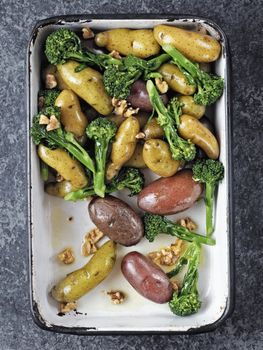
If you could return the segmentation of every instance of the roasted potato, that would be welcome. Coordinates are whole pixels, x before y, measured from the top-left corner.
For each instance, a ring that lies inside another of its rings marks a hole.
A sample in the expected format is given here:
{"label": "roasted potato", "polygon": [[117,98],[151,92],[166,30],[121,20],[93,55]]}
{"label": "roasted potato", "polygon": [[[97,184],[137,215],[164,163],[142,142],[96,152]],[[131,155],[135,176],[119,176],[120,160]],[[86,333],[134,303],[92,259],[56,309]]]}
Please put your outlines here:
{"label": "roasted potato", "polygon": [[165,63],[160,67],[158,71],[162,74],[163,78],[171,89],[181,94],[186,95],[193,95],[196,89],[196,85],[195,84],[191,84],[188,82],[186,77],[182,72],[176,65],[169,63]]}
{"label": "roasted potato", "polygon": [[144,126],[143,131],[143,132],[145,136],[145,140],[158,138],[162,138],[164,136],[164,132],[161,126],[158,124],[157,120],[158,119],[154,117]]}
{"label": "roasted potato", "polygon": [[38,154],[42,161],[52,168],[56,170],[65,180],[70,181],[73,187],[77,189],[82,188],[88,184],[88,179],[80,163],[76,160],[71,157],[65,150],[58,148],[53,150],[48,148],[41,144],[38,147]]}
{"label": "roasted potato", "polygon": [[173,289],[172,284],[169,279],[159,266],[153,263],[150,259],[138,252],[134,251],[125,255],[122,261],[121,265],[121,269],[124,276],[136,291],[144,297],[154,302],[159,303],[165,303],[169,301],[172,297]]}
{"label": "roasted potato", "polygon": [[[140,111],[135,115],[133,116],[138,119],[140,126],[140,128],[143,128],[146,124],[149,117],[149,114],[145,112],[141,111]],[[122,115],[117,115],[113,113],[112,113],[106,117],[113,122],[119,127],[121,124],[121,123],[127,118]]]}
{"label": "roasted potato", "polygon": [[57,182],[51,182],[45,185],[45,192],[51,195],[58,197],[63,198],[69,193],[77,190],[77,188],[73,186],[71,182],[69,181],[63,180],[65,181]]}
{"label": "roasted potato", "polygon": [[136,136],[140,130],[139,120],[135,117],[129,117],[121,124],[116,134],[115,139],[112,145],[112,149],[110,158],[112,159],[107,168],[106,174],[107,180],[111,180],[115,176],[116,176],[121,168],[132,156],[135,150],[136,145],[137,141]]}
{"label": "roasted potato", "polygon": [[143,158],[147,167],[153,171],[156,174],[163,177],[168,177],[174,175],[177,171],[180,165],[179,161],[173,159],[169,146],[165,141],[158,139],[150,139],[145,142],[143,149]]}
{"label": "roasted potato", "polygon": [[206,108],[204,105],[202,105],[195,103],[194,98],[191,96],[179,96],[178,98],[181,103],[183,104],[182,109],[182,113],[190,115],[198,119],[199,119],[204,115]]}
{"label": "roasted potato", "polygon": [[115,263],[116,257],[116,244],[110,240],[101,246],[87,264],[81,268],[70,273],[62,280],[56,285],[52,288],[51,293],[52,296],[56,301],[65,303],[72,302],[77,300],[94,288],[100,283],[108,276],[112,269]]}
{"label": "roasted potato", "polygon": [[213,159],[217,159],[219,156],[219,146],[216,138],[199,120],[194,117],[189,115],[183,114],[180,118],[180,124],[178,128],[179,133],[181,137],[185,139],[190,140],[204,151],[209,158]]}
{"label": "roasted potato", "polygon": [[80,137],[84,135],[88,122],[86,115],[81,111],[81,109],[78,97],[72,90],[68,90],[66,89],[61,92],[57,98],[55,102],[55,106],[61,107],[61,118],[60,120],[65,130],[73,133],[76,137]]}
{"label": "roasted potato", "polygon": [[143,156],[143,144],[139,143],[137,143],[135,150],[132,156],[124,165],[124,166],[138,168],[145,168],[146,166]]}
{"label": "roasted potato", "polygon": [[88,207],[90,217],[93,222],[98,228],[102,232],[115,242],[125,246],[131,246],[136,244],[140,241],[143,236],[144,230],[142,221],[139,215],[126,203],[118,198],[111,196],[107,196],[104,198],[99,197],[93,198]]}
{"label": "roasted potato", "polygon": [[79,63],[74,61],[69,61],[65,63],[57,65],[57,69],[60,75],[63,80],[69,87],[73,91],[90,105],[98,112],[103,115],[108,115],[113,109],[111,98],[107,93],[104,86],[101,73],[89,67],[85,68],[79,72],[75,72],[75,68],[79,66]]}
{"label": "roasted potato", "polygon": [[135,30],[119,28],[117,29],[113,29],[96,34],[95,39],[95,43],[100,47],[105,47],[109,51],[117,50],[121,54],[125,56],[131,54],[138,57],[142,58],[146,58],[153,55],[157,55],[160,50],[160,46],[154,38],[152,30],[148,29],[143,29]]}
{"label": "roasted potato", "polygon": [[218,59],[221,50],[221,46],[219,42],[213,37],[196,32],[194,32],[172,26],[166,25],[157,25],[154,29],[154,36],[157,41],[160,45],[167,44],[171,44],[175,46],[181,53],[191,60],[195,62],[212,62]]}
{"label": "roasted potato", "polygon": [[[134,108],[138,108],[142,111],[148,112],[152,112],[153,108],[148,95],[145,82],[142,80],[138,80],[133,83],[131,87],[130,94],[127,100],[132,106]],[[166,94],[162,94],[161,97],[162,100],[165,105],[168,103],[168,97]]]}
{"label": "roasted potato", "polygon": [[170,215],[190,208],[200,197],[203,188],[201,184],[192,179],[193,175],[190,169],[178,171],[173,177],[161,178],[151,183],[142,190],[138,196],[138,200],[137,203],[140,209],[154,214],[163,215]]}

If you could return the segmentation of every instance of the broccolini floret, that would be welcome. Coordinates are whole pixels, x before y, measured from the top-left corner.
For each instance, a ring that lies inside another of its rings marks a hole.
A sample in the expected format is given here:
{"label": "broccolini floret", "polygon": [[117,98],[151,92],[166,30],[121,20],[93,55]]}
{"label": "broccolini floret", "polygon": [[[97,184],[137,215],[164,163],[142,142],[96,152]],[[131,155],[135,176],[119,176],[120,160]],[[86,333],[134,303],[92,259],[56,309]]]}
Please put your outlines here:
{"label": "broccolini floret", "polygon": [[214,103],[222,94],[224,86],[224,82],[222,78],[216,75],[210,74],[200,69],[198,65],[190,61],[173,46],[169,44],[162,45],[163,50],[169,54],[173,60],[174,63],[179,67],[182,72],[186,72],[186,76],[189,80],[189,74],[191,79],[196,83],[197,87],[197,92],[194,96],[194,101],[198,104],[205,105],[209,105]]}
{"label": "broccolini floret", "polygon": [[208,236],[211,236],[214,230],[213,223],[213,205],[214,195],[215,189],[219,182],[223,181],[224,175],[224,167],[222,163],[216,160],[208,159],[207,160],[197,161],[194,165],[192,169],[193,173],[193,179],[198,182],[205,184],[205,193],[206,215],[206,232]]}
{"label": "broccolini floret", "polygon": [[97,195],[104,198],[106,188],[105,183],[105,176],[107,152],[111,141],[114,137],[117,130],[117,126],[112,122],[106,118],[101,118],[96,119],[90,123],[86,129],[86,133],[89,138],[94,140],[95,144],[95,159],[96,169],[94,174],[94,190]]}
{"label": "broccolini floret", "polygon": [[73,134],[65,131],[60,127],[51,131],[47,131],[46,125],[39,124],[40,118],[42,114],[48,117],[55,116],[60,121],[60,107],[47,107],[38,114],[33,118],[32,126],[30,131],[34,144],[38,145],[42,142],[46,143],[48,147],[53,148],[61,147],[65,149],[87,168],[93,172],[95,171],[93,160],[91,159],[89,155],[86,151],[75,139]]}
{"label": "broccolini floret", "polygon": [[133,55],[129,55],[121,60],[121,64],[117,66],[113,65],[109,66],[105,71],[103,77],[104,85],[106,90],[110,96],[120,99],[125,99],[129,96],[130,92],[131,85],[138,79],[142,76],[146,79],[157,77],[162,77],[161,73],[155,72],[161,65],[169,59],[169,55],[163,54],[148,61],[134,56]]}
{"label": "broccolini floret", "polygon": [[[116,177],[111,180],[111,183],[106,186],[106,194],[110,194],[120,190],[126,189],[130,191],[130,196],[137,195],[142,189],[144,185],[144,177],[142,173],[138,169],[134,168],[123,168]],[[87,187],[71,193],[67,194],[64,198],[65,200],[74,201],[80,200],[95,195],[94,187],[90,186],[92,187]]]}
{"label": "broccolini floret", "polygon": [[41,102],[43,102],[41,108],[41,109],[49,107],[53,107],[55,106],[55,102],[57,98],[60,93],[60,91],[56,89],[46,89],[39,92],[39,97],[43,98]]}
{"label": "broccolini floret", "polygon": [[209,245],[215,245],[215,240],[209,237],[204,236],[197,233],[189,230],[181,225],[173,222],[169,220],[163,216],[147,213],[143,217],[144,224],[144,228],[145,236],[150,242],[153,242],[157,235],[162,234],[166,234],[170,235],[175,236],[180,239],[191,242],[196,242]]}
{"label": "broccolini floret", "polygon": [[199,295],[197,287],[198,277],[198,269],[200,261],[200,257],[201,249],[200,244],[195,242],[190,245],[187,256],[188,264],[187,272],[184,277],[181,290],[178,292],[174,292],[172,298],[169,302],[169,307],[173,313],[179,316],[187,316],[195,313],[199,310],[201,306],[201,302],[199,298]]}
{"label": "broccolini floret", "polygon": [[178,160],[183,160],[190,161],[194,159],[196,152],[196,148],[194,144],[189,140],[185,140],[178,135],[177,128],[180,123],[180,118],[182,105],[180,103],[177,98],[172,98],[169,104],[166,108],[162,101],[156,88],[151,80],[148,80],[146,86],[149,96],[152,105],[157,114],[157,119],[158,123],[163,129],[171,151],[173,159]]}
{"label": "broccolini floret", "polygon": [[[95,65],[100,68],[104,68],[111,64],[115,64],[116,65],[120,64],[120,60],[114,58],[109,55],[105,54],[95,54],[91,52],[83,50],[81,46],[81,41],[77,34],[76,34],[71,30],[66,28],[62,28],[56,31],[55,31],[48,36],[46,40],[45,49],[45,53],[48,60],[51,64],[64,64],[67,60],[72,59],[84,64],[91,65]],[[83,69],[85,65],[79,66]]]}

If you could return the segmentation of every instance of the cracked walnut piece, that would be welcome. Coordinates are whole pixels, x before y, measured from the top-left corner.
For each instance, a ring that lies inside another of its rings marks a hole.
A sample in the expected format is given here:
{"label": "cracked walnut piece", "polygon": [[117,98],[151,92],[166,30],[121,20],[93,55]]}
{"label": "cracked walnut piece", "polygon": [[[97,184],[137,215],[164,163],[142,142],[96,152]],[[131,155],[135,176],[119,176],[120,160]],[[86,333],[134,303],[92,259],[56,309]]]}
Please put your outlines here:
{"label": "cracked walnut piece", "polygon": [[47,124],[47,125],[46,130],[49,131],[51,131],[59,128],[60,127],[60,123],[58,119],[53,115],[50,116],[48,124],[47,123],[47,121],[44,117],[46,116],[42,115],[40,117],[39,124],[43,124]]}
{"label": "cracked walnut piece", "polygon": [[185,218],[180,219],[176,222],[179,224],[184,227],[185,227],[190,231],[195,231],[197,228],[197,224],[189,217],[187,217]]}
{"label": "cracked walnut piece", "polygon": [[119,52],[115,50],[114,50],[110,52],[109,55],[110,56],[117,59],[121,59],[121,56]]}
{"label": "cracked walnut piece", "polygon": [[62,313],[67,313],[71,311],[76,309],[77,305],[76,302],[70,302],[66,303],[60,303],[59,307],[59,311]]}
{"label": "cracked walnut piece", "polygon": [[166,81],[161,78],[155,78],[155,83],[158,89],[161,94],[166,93],[168,90],[168,85]]}
{"label": "cracked walnut piece", "polygon": [[119,304],[123,303],[123,302],[125,298],[125,296],[123,292],[119,291],[111,291],[106,293],[108,294],[106,295],[109,295],[111,299],[111,301],[115,304]]}
{"label": "cracked walnut piece", "polygon": [[97,228],[93,228],[89,233],[85,235],[84,240],[84,241],[81,248],[81,252],[83,256],[88,256],[91,254],[95,253],[98,249],[96,245],[96,243],[105,235]]}
{"label": "cracked walnut piece", "polygon": [[119,116],[123,116],[127,118],[132,116],[138,113],[139,112],[139,108],[134,109],[133,107],[129,106],[127,101],[125,100],[120,100],[114,97],[112,99],[112,105],[114,108],[114,114]]}
{"label": "cracked walnut piece", "polygon": [[95,36],[93,31],[88,27],[84,27],[83,29],[82,27],[82,33],[83,39],[90,39],[95,37],[93,36]]}
{"label": "cracked walnut piece", "polygon": [[74,262],[75,260],[74,254],[72,249],[71,248],[67,248],[65,249],[57,255],[58,259],[63,263],[66,264],[70,264]]}
{"label": "cracked walnut piece", "polygon": [[148,256],[153,262],[159,265],[170,266],[174,265],[178,259],[182,250],[183,242],[182,240],[178,239],[175,243],[171,244],[171,246],[164,248],[159,251],[149,252]]}

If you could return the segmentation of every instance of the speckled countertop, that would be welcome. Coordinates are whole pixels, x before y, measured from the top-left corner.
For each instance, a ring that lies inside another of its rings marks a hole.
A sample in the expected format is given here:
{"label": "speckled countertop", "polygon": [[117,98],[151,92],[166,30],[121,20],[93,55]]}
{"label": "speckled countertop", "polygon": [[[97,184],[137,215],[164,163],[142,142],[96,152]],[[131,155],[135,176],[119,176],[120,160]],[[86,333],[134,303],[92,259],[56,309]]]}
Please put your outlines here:
{"label": "speckled countertop", "polygon": [[[49,0],[0,0],[0,102],[1,133],[0,142],[1,175],[0,190],[0,279],[0,350],[27,349],[130,349],[263,349],[263,308],[262,213],[262,155],[263,85],[262,0],[256,0],[198,0],[176,0],[115,1]],[[236,263],[236,304],[234,313],[225,323],[212,333],[190,336],[100,336],[80,337],[46,332],[38,328],[31,318],[29,302],[27,262],[28,246],[27,230],[26,167],[26,120],[27,116],[25,108],[25,70],[26,48],[31,29],[37,20],[59,14],[86,13],[131,13],[135,11],[143,13],[188,13],[211,18],[223,28],[229,38],[232,58],[233,143],[234,157],[234,218]]]}

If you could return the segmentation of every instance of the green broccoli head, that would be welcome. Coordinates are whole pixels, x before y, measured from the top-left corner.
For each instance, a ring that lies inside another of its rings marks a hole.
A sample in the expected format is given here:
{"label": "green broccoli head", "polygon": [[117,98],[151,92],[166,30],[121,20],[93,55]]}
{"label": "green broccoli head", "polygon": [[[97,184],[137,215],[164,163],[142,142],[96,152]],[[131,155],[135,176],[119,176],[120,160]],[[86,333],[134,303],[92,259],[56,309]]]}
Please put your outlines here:
{"label": "green broccoli head", "polygon": [[45,53],[48,60],[51,64],[61,64],[65,63],[68,58],[73,54],[82,54],[81,43],[79,38],[74,32],[66,28],[62,28],[50,34],[47,38],[45,46]]}
{"label": "green broccoli head", "polygon": [[[51,117],[53,114],[59,121],[61,112],[59,107],[45,107],[41,112],[36,115],[33,119],[31,130],[30,130],[33,142],[37,145],[44,139],[46,139],[48,134],[52,133],[57,133],[57,128],[56,130],[47,132],[46,127],[46,125],[43,125],[39,124],[41,114],[42,115],[46,115],[44,116]],[[55,147],[55,143],[54,145],[50,139],[49,142],[49,146],[51,147]]]}
{"label": "green broccoli head", "polygon": [[117,130],[117,125],[108,119],[103,117],[99,117],[93,121],[88,125],[86,129],[87,135],[90,138],[96,140],[108,140],[112,139],[115,135]]}
{"label": "green broccoli head", "polygon": [[208,159],[207,160],[197,161],[194,165],[192,169],[193,173],[193,179],[196,181],[203,183],[210,184],[214,184],[218,183],[223,180],[224,176],[224,167],[222,163],[216,160]]}
{"label": "green broccoli head", "polygon": [[181,125],[180,124],[180,119],[179,119],[182,112],[183,103],[180,103],[180,102],[177,97],[173,97],[170,101],[167,106],[167,110],[172,119],[174,119],[176,123],[177,126]]}
{"label": "green broccoli head", "polygon": [[132,168],[123,168],[119,174],[114,178],[113,179],[110,184],[108,190],[110,193],[113,191],[121,190],[125,188],[129,190],[130,192],[130,196],[132,196],[136,195],[141,192],[144,186],[144,178],[143,174],[138,170],[140,169]]}
{"label": "green broccoli head", "polygon": [[47,89],[39,92],[39,97],[42,97],[43,99],[43,106],[41,109],[49,107],[54,107],[55,103],[55,102],[57,98],[60,93],[60,91],[56,89]]}
{"label": "green broccoli head", "polygon": [[115,97],[119,99],[125,99],[129,96],[130,92],[130,87],[133,82],[133,79],[131,82],[128,72],[120,68],[119,66],[115,65],[110,65],[105,71],[103,75],[103,79],[104,85],[106,90],[110,96]]}
{"label": "green broccoli head", "polygon": [[211,74],[208,74],[204,72],[203,71],[201,75],[202,77],[202,84],[198,83],[197,86],[198,86],[198,90],[196,94],[194,96],[194,100],[197,104],[204,105],[209,105],[215,103],[222,94],[224,86],[224,82],[222,78]]}
{"label": "green broccoli head", "polygon": [[150,241],[148,242],[153,242],[156,236],[161,233],[166,233],[167,231],[167,223],[164,217],[162,216],[157,215],[149,213],[145,213],[144,218],[143,216],[144,227],[145,237]]}
{"label": "green broccoli head", "polygon": [[177,315],[180,316],[187,316],[192,314],[197,313],[201,306],[201,301],[199,300],[199,296],[197,291],[193,291],[195,292],[191,292],[188,294],[179,295],[176,293],[173,294],[173,298],[169,301],[169,306],[172,312]]}

